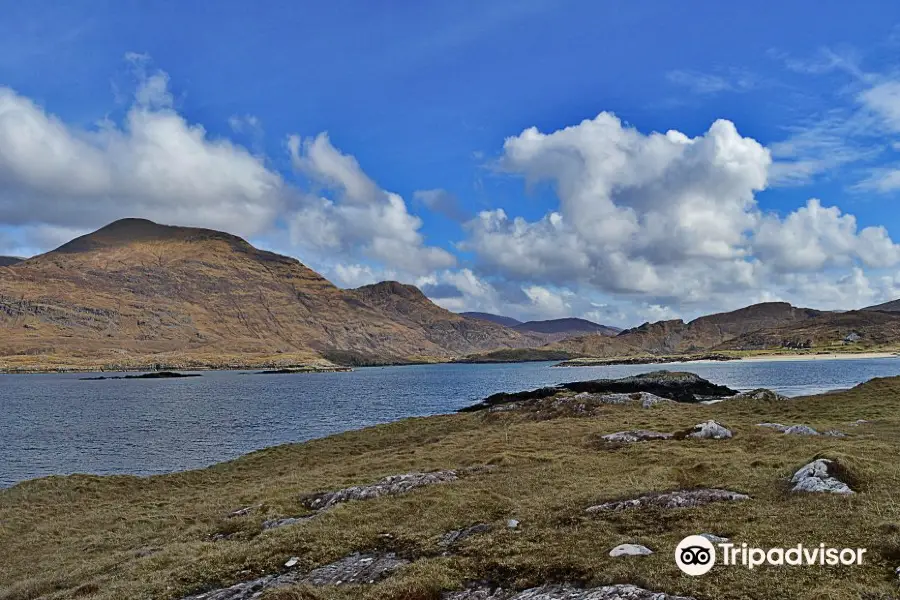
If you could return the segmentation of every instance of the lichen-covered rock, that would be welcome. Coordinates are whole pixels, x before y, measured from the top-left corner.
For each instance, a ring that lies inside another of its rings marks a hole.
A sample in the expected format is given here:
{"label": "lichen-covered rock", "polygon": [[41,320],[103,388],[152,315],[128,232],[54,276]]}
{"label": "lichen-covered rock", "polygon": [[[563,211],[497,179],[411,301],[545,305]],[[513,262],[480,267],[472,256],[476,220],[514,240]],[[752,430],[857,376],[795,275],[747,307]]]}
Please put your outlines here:
{"label": "lichen-covered rock", "polygon": [[[314,569],[307,574],[291,571],[276,575],[269,575],[246,582],[239,583],[232,586],[185,597],[181,600],[255,600],[268,590],[291,585],[306,584],[315,586],[353,584],[367,584],[374,583],[386,577],[399,568],[410,562],[397,557],[393,553],[383,554],[361,554],[357,553],[330,564]],[[293,557],[287,563],[297,564]]]}
{"label": "lichen-covered rock", "polygon": [[834,474],[835,468],[834,462],[828,459],[817,459],[798,470],[791,478],[792,492],[826,493],[847,494],[855,493],[846,483],[838,479]]}
{"label": "lichen-covered rock", "polygon": [[443,535],[441,539],[438,543],[441,546],[447,547],[455,544],[471,536],[489,532],[492,528],[491,524],[481,523],[463,529],[450,531]]}
{"label": "lichen-covered rock", "polygon": [[652,554],[654,552],[645,546],[638,544],[627,543],[625,544],[620,544],[612,549],[609,554],[610,557],[633,556],[646,556]]}
{"label": "lichen-covered rock", "polygon": [[660,592],[655,592],[629,584],[619,584],[592,588],[578,588],[567,585],[548,585],[529,589],[516,593],[501,589],[491,590],[487,588],[475,588],[458,592],[445,593],[441,600],[696,600],[691,597],[676,596]]}
{"label": "lichen-covered rock", "polygon": [[705,422],[697,424],[690,431],[685,433],[684,437],[698,439],[713,439],[718,440],[732,438],[733,432],[721,424],[713,420],[710,420]]}
{"label": "lichen-covered rock", "polygon": [[646,430],[631,430],[629,431],[623,431],[605,435],[602,436],[602,439],[609,442],[615,442],[630,443],[642,441],[659,440],[671,439],[674,434],[657,432]]}
{"label": "lichen-covered rock", "polygon": [[312,495],[301,499],[302,504],[312,510],[323,510],[344,502],[355,500],[364,500],[376,498],[387,495],[395,495],[402,494],[419,487],[454,481],[460,477],[457,471],[451,470],[422,473],[415,472],[389,476],[373,484],[354,486],[339,490]]}
{"label": "lichen-covered rock", "polygon": [[610,511],[615,511],[651,507],[670,509],[675,508],[691,508],[717,502],[749,500],[750,496],[740,493],[722,489],[711,488],[707,489],[683,490],[664,493],[656,493],[644,495],[636,498],[624,500],[612,501],[589,507],[585,511],[591,513]]}

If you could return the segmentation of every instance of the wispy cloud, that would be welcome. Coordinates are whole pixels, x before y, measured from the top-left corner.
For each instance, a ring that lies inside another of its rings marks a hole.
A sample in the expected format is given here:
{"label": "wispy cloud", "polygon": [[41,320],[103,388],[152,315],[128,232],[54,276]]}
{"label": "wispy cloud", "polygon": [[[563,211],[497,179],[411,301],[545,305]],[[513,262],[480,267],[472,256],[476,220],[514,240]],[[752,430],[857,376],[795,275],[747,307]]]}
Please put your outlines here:
{"label": "wispy cloud", "polygon": [[685,87],[697,94],[715,94],[725,92],[744,92],[753,89],[758,83],[757,79],[751,74],[745,71],[733,70],[724,75],[704,73],[690,70],[673,70],[666,74],[667,80],[674,84]]}

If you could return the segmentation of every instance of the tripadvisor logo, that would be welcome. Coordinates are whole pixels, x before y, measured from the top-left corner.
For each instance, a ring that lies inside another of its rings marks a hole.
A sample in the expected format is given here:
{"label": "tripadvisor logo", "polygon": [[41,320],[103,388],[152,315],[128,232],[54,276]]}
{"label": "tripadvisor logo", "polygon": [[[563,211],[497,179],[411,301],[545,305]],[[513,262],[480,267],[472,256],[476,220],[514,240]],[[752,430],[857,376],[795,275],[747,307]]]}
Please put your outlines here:
{"label": "tripadvisor logo", "polygon": [[767,549],[752,547],[745,543],[739,545],[729,542],[714,544],[704,536],[692,535],[683,539],[677,546],[675,552],[675,564],[685,573],[692,576],[698,576],[707,573],[717,562],[717,547],[722,566],[742,566],[752,570],[760,565],[779,566],[814,566],[861,565],[867,549],[859,548],[840,548],[826,547],[823,542],[817,546],[807,547],[802,544],[789,548],[773,548]]}

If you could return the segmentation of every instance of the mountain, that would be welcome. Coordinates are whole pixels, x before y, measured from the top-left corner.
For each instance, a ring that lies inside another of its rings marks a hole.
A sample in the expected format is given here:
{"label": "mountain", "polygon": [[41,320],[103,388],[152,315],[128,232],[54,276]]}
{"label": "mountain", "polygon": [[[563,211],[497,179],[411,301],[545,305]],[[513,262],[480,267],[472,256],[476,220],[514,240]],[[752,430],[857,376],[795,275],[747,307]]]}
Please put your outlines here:
{"label": "mountain", "polygon": [[857,349],[875,348],[900,345],[900,313],[878,310],[866,310],[822,313],[814,318],[778,327],[767,328],[745,334],[723,344],[720,348],[749,350],[791,348],[838,348],[852,344]]}
{"label": "mountain", "polygon": [[24,259],[16,257],[6,256],[0,256],[0,267],[13,265],[22,262]]}
{"label": "mountain", "polygon": [[463,312],[459,314],[465,317],[473,319],[477,319],[491,322],[508,327],[514,327],[523,323],[522,322],[510,317],[488,313],[480,312]]}
{"label": "mountain", "polygon": [[782,302],[771,302],[753,305],[733,311],[704,316],[687,323],[679,319],[649,323],[622,331],[613,338],[593,334],[573,338],[551,345],[552,348],[586,356],[607,357],[634,354],[654,354],[659,355],[701,352],[717,348],[729,341],[763,329],[787,327],[827,314],[812,309],[798,308]]}
{"label": "mountain", "polygon": [[860,310],[867,311],[875,311],[896,312],[900,312],[900,299],[896,300],[890,301],[884,303],[863,308]]}
{"label": "mountain", "polygon": [[621,329],[595,323],[591,321],[579,318],[563,318],[539,321],[530,321],[516,325],[512,328],[521,332],[541,334],[550,342],[556,341],[575,336],[593,333],[608,336],[614,336],[621,332]]}
{"label": "mountain", "polygon": [[63,365],[112,366],[155,363],[190,365],[283,364],[331,359],[358,364],[447,359],[461,354],[500,348],[516,348],[535,344],[529,337],[493,323],[467,319],[434,305],[414,287],[389,282],[352,290],[341,290],[295,259],[257,249],[237,236],[206,229],[167,226],[140,219],[123,219],[44,254],[0,270],[0,367]]}

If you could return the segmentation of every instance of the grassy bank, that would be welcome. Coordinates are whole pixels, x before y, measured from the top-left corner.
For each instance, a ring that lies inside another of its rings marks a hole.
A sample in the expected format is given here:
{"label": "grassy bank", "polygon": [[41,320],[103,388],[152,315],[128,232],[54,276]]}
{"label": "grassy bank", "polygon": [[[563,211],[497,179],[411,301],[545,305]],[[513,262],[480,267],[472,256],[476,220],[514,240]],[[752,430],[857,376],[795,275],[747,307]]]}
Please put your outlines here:
{"label": "grassy bank", "polygon": [[[900,563],[900,461],[900,378],[875,380],[849,391],[781,402],[745,400],[708,405],[663,404],[646,410],[634,405],[602,405],[595,414],[542,420],[516,412],[463,414],[408,420],[301,444],[280,446],[199,471],[146,478],[71,476],[30,481],[0,492],[0,600],[28,600],[37,598],[168,599],[277,571],[289,556],[297,556],[303,569],[328,563],[356,550],[389,549],[415,561],[380,584],[362,587],[283,589],[265,597],[280,600],[314,598],[412,600],[439,599],[439,592],[478,579],[520,588],[558,580],[593,584],[628,582],[650,589],[707,599],[806,599],[887,598],[898,592],[893,571]],[[825,544],[869,548],[864,565],[855,567],[716,568],[697,579],[682,575],[671,559],[675,546],[685,535],[711,532],[760,547]],[[497,467],[453,482],[418,489],[406,495],[342,504],[305,523],[261,532],[264,519],[304,514],[299,498],[306,493],[371,482],[394,473],[482,466]],[[749,494],[753,500],[688,509],[650,509],[608,514],[586,514],[583,509],[604,500],[689,487],[721,487]],[[849,497],[789,494],[786,481],[792,472],[818,455],[839,460],[860,493]],[[604,445],[599,436],[624,429],[678,430],[714,418],[736,432],[732,440],[670,440],[623,445]],[[820,430],[840,429],[848,438],[789,436],[754,424],[765,421],[808,424]],[[495,525],[490,532],[467,538],[448,557],[437,543],[443,533],[481,522]],[[642,543],[657,552],[649,557],[609,558],[610,548],[625,542]],[[245,516],[227,517],[238,508],[262,505]],[[504,526],[510,517],[521,521],[517,530]],[[230,534],[230,539],[211,541],[216,534]],[[851,427],[860,418],[871,422]]]}

